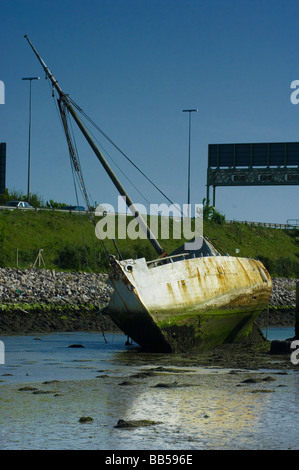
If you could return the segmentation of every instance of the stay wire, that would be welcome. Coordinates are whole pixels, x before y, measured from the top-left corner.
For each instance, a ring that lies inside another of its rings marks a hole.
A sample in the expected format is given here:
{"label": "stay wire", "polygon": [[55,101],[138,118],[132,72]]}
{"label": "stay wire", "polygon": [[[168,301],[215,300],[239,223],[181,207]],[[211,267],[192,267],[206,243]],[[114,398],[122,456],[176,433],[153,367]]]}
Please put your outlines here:
{"label": "stay wire", "polygon": [[[72,139],[73,147],[76,153],[76,158],[78,165],[79,172],[81,173],[81,177],[79,178],[80,184],[82,179],[83,187],[82,194],[85,198],[87,203],[90,222],[95,226],[94,213],[91,212],[91,206],[84,181],[79,154],[76,142],[72,124],[70,117],[68,112],[68,120],[69,124],[72,134]],[[92,231],[92,239],[94,258],[95,265],[97,264],[96,257],[95,241],[94,236],[94,231]],[[78,178],[78,175],[74,163],[71,157],[71,163],[73,175],[74,179],[76,173]],[[77,202],[78,207],[79,203],[77,191],[75,183],[75,180],[74,180]],[[87,247],[86,250],[85,248],[87,261],[88,259]],[[104,246],[104,242],[102,241],[102,242]]]}
{"label": "stay wire", "polygon": [[108,141],[117,150],[141,173],[160,193],[164,197],[172,204],[174,205],[174,204],[171,200],[143,171],[130,159],[104,131],[90,118],[76,102],[69,97],[69,98],[71,102],[82,115],[95,127]]}
{"label": "stay wire", "polygon": [[[102,135],[115,149],[119,151],[121,155],[129,161],[136,169],[141,174],[154,186],[159,193],[169,201],[172,205],[176,206],[170,198],[150,179],[119,147],[87,114],[68,94],[68,99],[72,104]],[[134,185],[130,182],[133,186],[144,199],[149,203],[146,199]],[[179,209],[180,214],[181,212],[181,216],[185,216],[184,215],[180,208]],[[118,169],[124,174],[118,166],[114,163]],[[54,91],[52,87],[52,96],[54,96]],[[99,141],[96,139],[99,145],[100,145]],[[93,135],[94,139],[96,137]]]}
{"label": "stay wire", "polygon": [[[79,199],[76,181],[76,175],[79,180],[79,187],[84,195],[84,187],[83,174],[80,179],[79,171],[81,171],[79,158],[78,155],[76,143],[70,132],[70,128],[65,110],[63,104],[60,100],[58,103],[61,117],[69,149],[69,155],[72,174],[73,178],[74,188],[77,204],[79,207]],[[79,220],[85,256],[86,265],[89,266],[88,254],[86,241],[83,228],[82,218],[80,216]],[[90,205],[88,200],[86,200],[88,208],[89,210]]]}
{"label": "stay wire", "polygon": [[132,181],[125,173],[115,161],[111,156],[109,152],[108,151],[97,138],[91,130],[86,126],[89,132],[105,154],[115,166],[118,170],[127,180],[141,197],[150,205],[150,203],[148,199],[146,198]]}
{"label": "stay wire", "polygon": [[[144,195],[143,195],[129,178],[121,169],[113,159],[109,153],[99,141],[89,128],[87,128],[90,133],[94,139],[102,149],[103,151],[116,167],[123,175],[129,182],[143,199],[150,205],[150,203]],[[58,113],[60,122],[61,122],[64,133],[65,135],[65,131],[64,126],[62,121],[62,117],[60,112],[58,108],[57,110],[57,104],[55,100],[57,112]],[[76,108],[78,111],[82,112],[81,108],[69,97],[69,98],[72,103]],[[76,153],[76,157],[79,165],[79,159],[78,150]],[[52,97],[54,98],[53,88],[52,90]],[[91,119],[86,118],[92,123]],[[89,205],[88,201],[87,199],[87,204],[89,208]],[[83,193],[83,196],[86,200],[86,198]],[[70,118],[68,122],[71,122]],[[96,123],[92,125],[96,126]],[[68,111],[68,115],[69,117],[69,113]],[[81,174],[82,176],[82,172],[81,170]],[[51,87],[50,83],[49,86]],[[73,135],[74,137],[74,132]]]}
{"label": "stay wire", "polygon": [[[77,150],[76,142],[70,117],[69,113],[68,111],[68,116],[72,133],[72,139],[73,137],[72,144],[73,149],[76,153],[76,160],[78,167],[79,171],[81,167],[80,161],[79,154]],[[116,166],[119,170],[128,180],[133,186],[136,190],[146,200],[146,198],[140,193],[138,189],[122,171],[109,154],[106,150],[104,150],[107,155]],[[123,259],[115,240],[116,239],[112,239],[113,243],[114,246],[118,254],[119,258],[119,259]],[[103,147],[90,130],[89,128],[88,130],[94,138],[102,148],[103,150]],[[76,171],[76,168],[74,168],[74,163],[72,157],[71,159],[73,171]],[[105,246],[104,242],[103,241],[103,246]],[[83,174],[82,177],[83,179]]]}
{"label": "stay wire", "polygon": [[[74,165],[72,158],[71,159],[72,171],[76,173],[78,178],[79,178],[80,183],[82,179],[84,187],[83,197],[85,198],[88,206],[90,219],[94,226],[96,226],[95,220],[94,217],[94,213],[91,212],[90,208],[91,208],[86,189],[82,173],[80,160],[79,153],[77,149],[77,147],[73,129],[70,117],[68,112],[68,119],[72,133],[72,142],[74,150],[76,153],[76,158],[78,165],[78,169],[81,174],[80,179],[78,173],[75,168]],[[106,256],[108,259],[109,253],[104,242],[100,237],[99,240],[100,240]],[[94,253],[94,258],[95,256],[95,245],[94,234],[92,231],[92,237]],[[95,264],[96,262],[96,257],[95,259]]]}
{"label": "stay wire", "polygon": [[[59,121],[61,125],[63,132],[66,138],[66,136],[65,131],[63,123],[61,114],[59,109],[58,108],[57,100],[55,99],[54,100],[54,104],[56,111],[58,115]],[[109,253],[103,239],[99,237],[98,238],[102,245],[104,253],[108,260],[109,254]],[[74,169],[73,161],[70,154],[72,172]],[[78,201],[78,199],[77,192],[75,182],[74,177],[73,177],[75,187],[76,197]],[[92,221],[95,226],[95,223],[94,218]],[[54,96],[54,93],[52,93],[52,97],[55,98]],[[91,214],[90,210],[89,213],[90,214]],[[94,236],[93,239],[94,241]]]}

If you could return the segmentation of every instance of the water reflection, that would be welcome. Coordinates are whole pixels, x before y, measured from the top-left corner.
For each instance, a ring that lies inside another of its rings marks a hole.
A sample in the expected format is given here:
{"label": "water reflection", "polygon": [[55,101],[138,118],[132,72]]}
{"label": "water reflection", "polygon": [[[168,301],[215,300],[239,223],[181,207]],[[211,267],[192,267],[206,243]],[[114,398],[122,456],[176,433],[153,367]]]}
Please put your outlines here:
{"label": "water reflection", "polygon": [[[2,371],[13,375],[2,375],[0,387],[0,449],[148,449],[284,449],[289,448],[298,449],[296,426],[298,405],[299,373],[291,371],[284,375],[274,371],[256,371],[221,369],[196,366],[195,357],[193,364],[186,366],[186,358],[182,356],[147,354],[124,346],[125,336],[110,338],[109,344],[101,343],[99,335],[61,335],[44,336],[38,342],[31,337],[7,340],[7,363]],[[160,424],[128,430],[114,428],[119,419],[130,420],[151,420]],[[46,393],[19,392],[21,384],[29,384]],[[92,416],[92,424],[78,425],[80,416]],[[73,343],[81,343],[85,348],[71,349],[67,347]],[[42,383],[57,379],[52,383]]]}
{"label": "water reflection", "polygon": [[[218,372],[192,369],[191,373],[171,374],[163,374],[142,380],[142,384],[123,387],[114,388],[110,397],[110,405],[116,406],[120,418],[127,420],[148,419],[163,423],[155,427],[156,436],[163,437],[164,445],[170,445],[174,437],[177,436],[177,444],[188,442],[189,448],[209,448],[226,447],[241,448],[248,443],[246,437],[249,430],[253,432],[262,410],[268,405],[271,398],[271,393],[258,392],[254,397],[251,389],[244,386],[238,386],[241,379],[226,372]],[[266,389],[261,385],[260,390]]]}

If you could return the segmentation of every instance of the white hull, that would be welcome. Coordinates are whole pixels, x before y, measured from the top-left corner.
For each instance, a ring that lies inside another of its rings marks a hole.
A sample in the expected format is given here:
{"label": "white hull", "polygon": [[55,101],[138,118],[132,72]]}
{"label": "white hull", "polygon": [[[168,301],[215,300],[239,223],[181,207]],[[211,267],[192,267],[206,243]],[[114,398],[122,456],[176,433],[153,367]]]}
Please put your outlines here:
{"label": "white hull", "polygon": [[[224,256],[210,256],[198,258],[176,260],[176,256],[163,264],[147,263],[144,258],[136,260],[114,261],[110,282],[115,290],[108,307],[110,316],[120,328],[142,347],[152,350],[178,351],[212,346],[248,333],[256,316],[267,306],[272,288],[271,278],[262,264],[257,260]],[[190,346],[180,337],[188,333]]]}

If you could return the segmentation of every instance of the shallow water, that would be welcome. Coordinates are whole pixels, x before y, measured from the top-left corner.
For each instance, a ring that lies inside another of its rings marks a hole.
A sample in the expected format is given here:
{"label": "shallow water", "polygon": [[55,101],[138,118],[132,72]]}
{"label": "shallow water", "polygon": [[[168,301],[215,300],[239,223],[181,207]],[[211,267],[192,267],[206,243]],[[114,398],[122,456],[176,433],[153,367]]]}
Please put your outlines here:
{"label": "shallow water", "polygon": [[[141,353],[133,347],[125,345],[126,336],[107,334],[104,338],[101,334],[83,333],[63,333],[37,336],[18,336],[2,338],[5,345],[5,364],[0,365],[0,449],[138,450],[265,449],[299,449],[298,435],[299,375],[298,371],[255,371],[200,367],[180,367],[170,355]],[[130,420],[150,420],[158,423],[150,426],[131,429],[114,428],[119,419]],[[83,416],[93,417],[93,422],[81,424],[78,419]],[[293,335],[284,330],[287,336],[278,337],[278,330],[274,339],[283,339]],[[85,347],[70,348],[74,343]],[[25,386],[32,387],[26,391],[21,391]],[[243,382],[250,378],[252,383]]]}
{"label": "shallow water", "polygon": [[288,327],[284,326],[282,327],[271,327],[267,329],[263,329],[261,330],[266,338],[270,341],[275,340],[284,340],[288,338],[293,338],[295,335],[295,328],[293,327]]}

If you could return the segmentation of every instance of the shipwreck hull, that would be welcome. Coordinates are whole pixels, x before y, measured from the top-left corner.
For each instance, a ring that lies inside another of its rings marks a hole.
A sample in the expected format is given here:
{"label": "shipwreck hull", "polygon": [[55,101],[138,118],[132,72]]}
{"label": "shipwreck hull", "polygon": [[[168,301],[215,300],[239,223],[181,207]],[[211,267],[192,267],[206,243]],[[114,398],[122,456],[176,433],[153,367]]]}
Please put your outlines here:
{"label": "shipwreck hull", "polygon": [[239,341],[250,336],[255,318],[267,307],[272,288],[271,278],[260,261],[250,259],[221,256],[210,256],[199,258],[183,259],[176,261],[175,257],[164,264],[146,263],[145,259],[118,261],[113,262],[109,283],[115,288],[108,307],[108,314],[120,329],[144,349],[153,352],[185,352],[211,348],[223,343]]}

